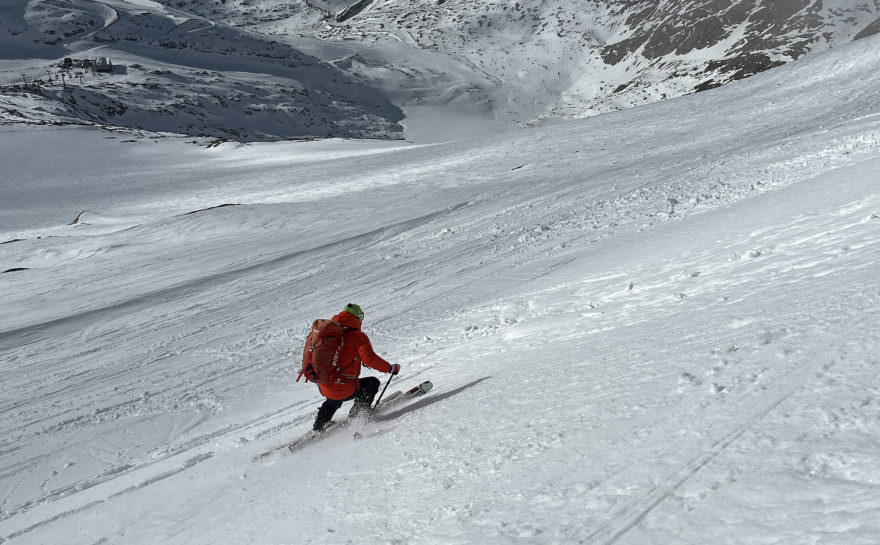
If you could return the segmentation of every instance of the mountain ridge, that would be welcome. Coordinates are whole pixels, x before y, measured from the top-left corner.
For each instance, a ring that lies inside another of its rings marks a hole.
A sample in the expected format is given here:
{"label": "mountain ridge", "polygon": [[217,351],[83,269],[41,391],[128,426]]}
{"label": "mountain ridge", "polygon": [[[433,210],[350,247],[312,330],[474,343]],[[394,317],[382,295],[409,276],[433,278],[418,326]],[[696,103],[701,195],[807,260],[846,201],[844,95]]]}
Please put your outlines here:
{"label": "mountain ridge", "polygon": [[[79,82],[82,88],[66,97],[54,90],[26,98],[41,105],[29,108],[0,94],[7,122],[45,121],[39,109],[49,111],[52,122],[87,122],[156,131],[248,141],[316,137],[448,139],[468,135],[461,120],[483,123],[482,134],[604,113],[718,87],[817,52],[880,32],[880,0],[787,1],[751,0],[670,0],[660,3],[632,0],[573,3],[569,1],[376,0],[370,3],[330,0],[166,0],[162,2],[25,0],[5,0],[7,54],[51,56],[104,53],[145,69]],[[19,64],[0,62],[0,80],[18,72]]]}

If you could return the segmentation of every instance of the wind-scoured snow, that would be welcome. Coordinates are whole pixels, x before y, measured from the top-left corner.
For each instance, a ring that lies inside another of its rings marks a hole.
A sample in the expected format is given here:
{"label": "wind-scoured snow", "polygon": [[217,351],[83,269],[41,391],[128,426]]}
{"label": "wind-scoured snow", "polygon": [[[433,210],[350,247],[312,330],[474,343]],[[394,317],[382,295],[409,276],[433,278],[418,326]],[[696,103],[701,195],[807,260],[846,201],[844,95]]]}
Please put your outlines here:
{"label": "wind-scoured snow", "polygon": [[[880,349],[880,286],[880,38],[867,38],[715,90],[630,110],[514,133],[431,145],[349,140],[206,145],[209,140],[94,129],[11,124],[0,127],[0,372],[0,542],[15,544],[578,543],[877,543],[880,538]],[[381,356],[404,367],[389,392],[433,380],[433,392],[359,427],[363,441],[343,433],[296,453],[255,464],[253,457],[307,432],[321,399],[314,386],[295,382],[303,340],[313,319],[334,314],[350,301],[366,309],[365,329]]]}

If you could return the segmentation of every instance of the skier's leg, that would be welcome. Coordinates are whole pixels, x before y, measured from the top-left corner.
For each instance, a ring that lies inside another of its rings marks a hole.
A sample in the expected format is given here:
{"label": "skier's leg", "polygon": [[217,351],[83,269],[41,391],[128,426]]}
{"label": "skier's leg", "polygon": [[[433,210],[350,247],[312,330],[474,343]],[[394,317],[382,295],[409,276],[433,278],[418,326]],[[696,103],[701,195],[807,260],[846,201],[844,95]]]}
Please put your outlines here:
{"label": "skier's leg", "polygon": [[339,400],[334,400],[327,398],[320,407],[313,426],[313,430],[318,431],[323,431],[323,430],[331,420],[336,411],[342,406],[343,401]]}
{"label": "skier's leg", "polygon": [[354,397],[354,404],[348,415],[352,418],[369,413],[371,405],[379,389],[381,384],[378,378],[374,377],[367,377],[359,379],[359,388]]}

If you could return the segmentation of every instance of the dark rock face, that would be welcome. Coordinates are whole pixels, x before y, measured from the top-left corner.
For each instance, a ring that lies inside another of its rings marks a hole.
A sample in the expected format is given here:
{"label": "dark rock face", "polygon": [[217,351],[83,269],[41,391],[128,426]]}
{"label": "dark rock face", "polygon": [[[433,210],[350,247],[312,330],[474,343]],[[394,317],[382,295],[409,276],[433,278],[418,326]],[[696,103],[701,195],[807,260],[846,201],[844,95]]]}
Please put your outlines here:
{"label": "dark rock face", "polygon": [[[601,51],[602,58],[608,65],[616,65],[638,55],[650,61],[658,61],[725,44],[724,50],[697,69],[703,73],[704,81],[695,86],[694,90],[703,90],[747,77],[834,44],[840,35],[857,28],[864,20],[864,14],[878,12],[878,1],[839,3],[842,7],[825,9],[822,0],[741,0],[733,2],[718,0],[685,0],[661,3],[636,0],[608,1],[614,12],[625,17],[625,27],[631,31],[630,37],[605,45]],[[880,18],[854,35],[856,39],[880,32]],[[732,43],[727,43],[736,35],[741,36]]]}
{"label": "dark rock face", "polygon": [[337,22],[343,22],[357,15],[372,2],[369,0],[358,0],[336,14],[335,18]]}
{"label": "dark rock face", "polygon": [[716,71],[723,74],[730,74],[731,80],[736,80],[745,78],[771,68],[784,64],[782,61],[772,61],[768,55],[762,52],[750,52],[727,59],[724,59],[707,63],[706,67],[708,71]]}
{"label": "dark rock face", "polygon": [[752,1],[743,0],[732,4],[726,1],[716,0],[695,1],[691,6],[673,6],[666,4],[665,14],[654,7],[655,2],[640,2],[646,5],[637,13],[627,18],[627,24],[636,30],[634,37],[627,40],[628,48],[627,54],[634,53],[639,47],[644,46],[643,55],[649,59],[656,59],[673,54],[683,55],[695,50],[710,47],[728,38],[735,26],[747,18],[753,5]]}
{"label": "dark rock face", "polygon": [[864,38],[880,33],[880,16],[875,20],[863,29],[856,35],[854,39],[860,39]]}
{"label": "dark rock face", "polygon": [[826,24],[820,13],[822,1],[800,0],[784,0],[757,2],[750,0],[733,2],[718,0],[685,0],[678,2],[667,2],[658,7],[655,2],[640,2],[624,1],[612,3],[624,5],[623,11],[631,11],[626,18],[626,26],[634,31],[632,37],[603,47],[603,57],[607,63],[616,64],[628,55],[636,54],[640,50],[645,58],[654,60],[671,55],[684,55],[696,50],[708,48],[724,42],[738,29],[744,29],[744,36],[726,51],[731,56],[754,54],[754,52],[775,50],[794,59],[809,51],[809,44],[814,43]]}

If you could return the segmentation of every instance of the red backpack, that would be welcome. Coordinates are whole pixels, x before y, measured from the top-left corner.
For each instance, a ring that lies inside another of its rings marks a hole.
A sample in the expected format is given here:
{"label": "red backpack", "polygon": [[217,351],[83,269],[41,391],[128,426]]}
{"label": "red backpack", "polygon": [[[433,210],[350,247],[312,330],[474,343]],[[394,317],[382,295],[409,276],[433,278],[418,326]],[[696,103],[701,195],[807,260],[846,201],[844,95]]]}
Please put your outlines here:
{"label": "red backpack", "polygon": [[312,329],[306,340],[303,355],[302,369],[297,378],[297,383],[304,375],[307,382],[314,382],[320,384],[340,384],[346,382],[351,378],[344,374],[344,369],[340,367],[339,357],[343,346],[343,336],[345,329],[342,325],[334,321],[326,319],[318,319],[313,322]]}

